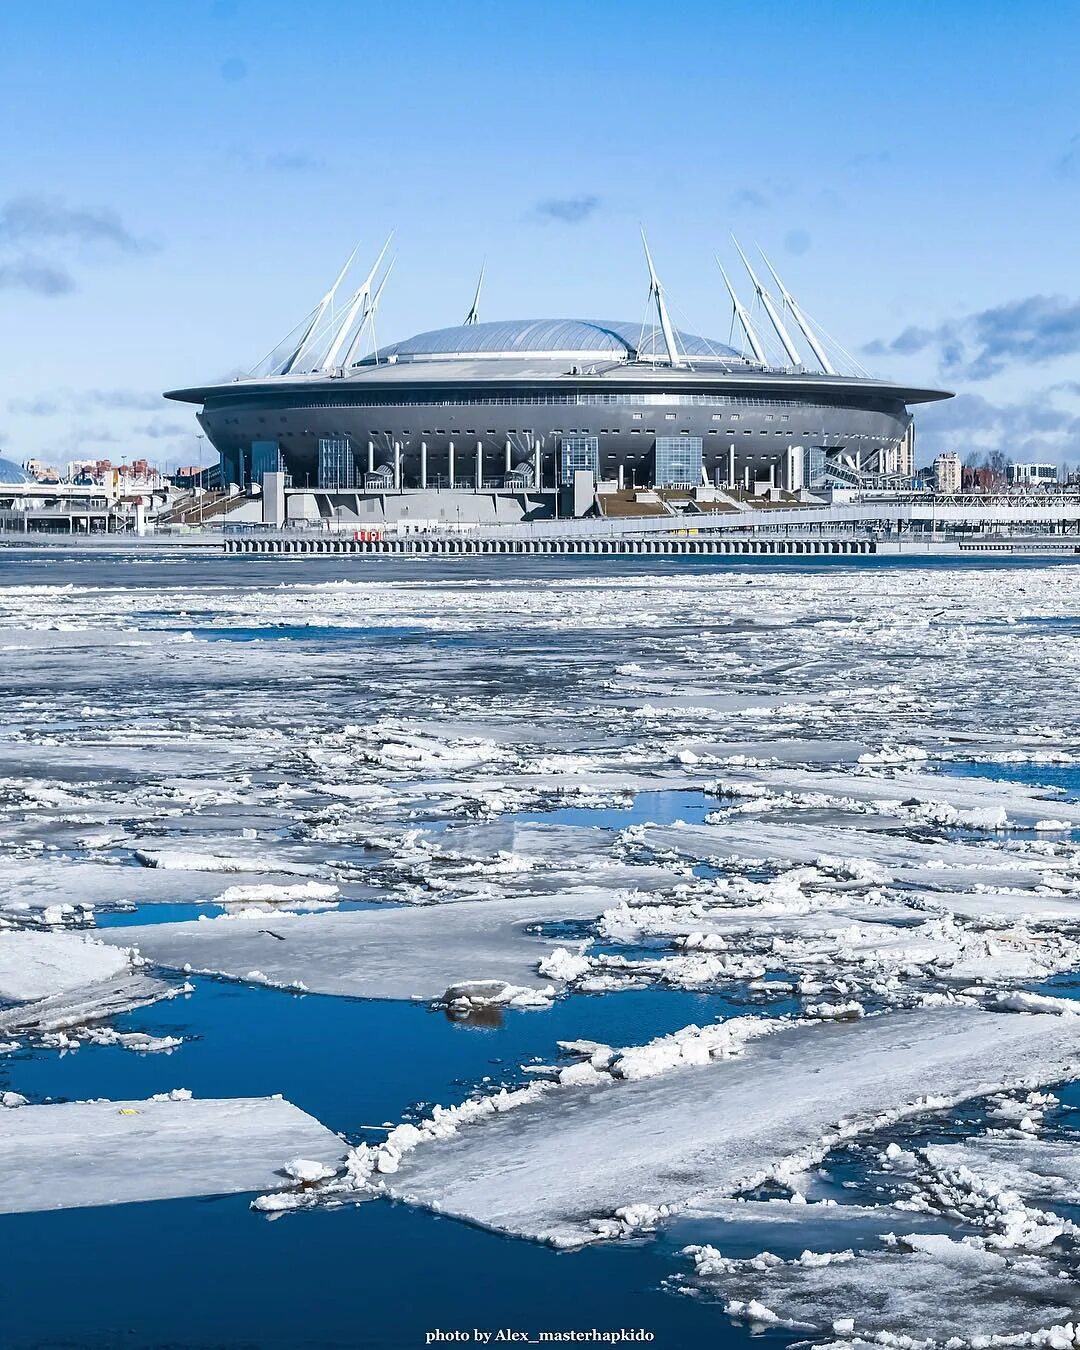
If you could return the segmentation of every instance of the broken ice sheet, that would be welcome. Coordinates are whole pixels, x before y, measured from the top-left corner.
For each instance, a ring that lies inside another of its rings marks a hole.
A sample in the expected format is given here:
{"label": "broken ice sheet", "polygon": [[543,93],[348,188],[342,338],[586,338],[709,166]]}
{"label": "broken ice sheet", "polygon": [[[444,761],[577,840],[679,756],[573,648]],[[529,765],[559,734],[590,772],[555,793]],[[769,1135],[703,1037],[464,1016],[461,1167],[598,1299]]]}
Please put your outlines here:
{"label": "broken ice sheet", "polygon": [[688,1249],[695,1263],[694,1287],[722,1299],[728,1313],[759,1327],[780,1325],[844,1338],[874,1339],[884,1334],[943,1342],[957,1336],[957,1345],[970,1345],[973,1337],[1029,1333],[1074,1319],[1080,1296],[1080,1285],[1062,1275],[1056,1262],[1026,1255],[1004,1255],[940,1234],[911,1234],[898,1238],[887,1251],[807,1253],[785,1262],[766,1254],[743,1261],[729,1261],[709,1246]]}
{"label": "broken ice sheet", "polygon": [[662,1239],[665,1247],[707,1246],[723,1251],[725,1257],[748,1259],[766,1250],[785,1259],[793,1259],[809,1248],[825,1251],[851,1248],[857,1250],[877,1247],[884,1232],[940,1232],[961,1237],[966,1230],[954,1219],[932,1211],[915,1213],[891,1204],[809,1202],[800,1194],[793,1199],[719,1201],[700,1208],[690,1205],[664,1225]]}
{"label": "broken ice sheet", "polygon": [[717,790],[752,799],[756,792],[776,798],[776,807],[782,809],[784,793],[819,795],[837,803],[872,808],[879,811],[899,811],[914,823],[921,822],[992,830],[1012,826],[1032,828],[1054,816],[1068,826],[1080,825],[1080,803],[1063,800],[1060,795],[1019,784],[970,776],[954,777],[944,773],[891,772],[887,775],[868,771],[843,773],[770,766],[766,772],[734,768],[726,769],[716,782]]}
{"label": "broken ice sheet", "polygon": [[813,864],[823,859],[847,863],[854,876],[860,868],[867,881],[894,881],[910,886],[937,889],[968,889],[982,884],[992,888],[1034,888],[1053,883],[1067,890],[1080,884],[1080,849],[1054,853],[1019,845],[1007,849],[985,839],[975,843],[918,841],[905,836],[858,828],[860,818],[855,816],[849,829],[767,824],[740,816],[730,816],[721,823],[692,826],[652,827],[636,830],[640,841],[661,853],[666,850],[695,859],[748,859],[770,864]]}
{"label": "broken ice sheet", "polygon": [[[1042,1206],[1061,1204],[1072,1207],[1080,1205],[1080,1139],[1067,1135],[1058,1139],[977,1137],[955,1144],[929,1146],[921,1152],[935,1172],[966,1181],[983,1191],[997,1195],[1009,1191],[1027,1203]],[[1028,1116],[1021,1111],[1018,1122],[1034,1127]]]}
{"label": "broken ice sheet", "polygon": [[59,932],[0,931],[0,1000],[23,1002],[48,997],[129,972],[132,967],[130,943],[109,945],[81,935]]}
{"label": "broken ice sheet", "polygon": [[489,980],[534,989],[552,989],[559,979],[540,975],[537,965],[558,945],[527,930],[539,922],[593,918],[614,900],[612,891],[583,889],[566,895],[458,902],[429,906],[382,907],[363,911],[306,915],[243,913],[203,921],[135,926],[103,931],[103,942],[134,946],[146,960],[169,967],[330,994],[389,999],[439,999],[451,986]]}
{"label": "broken ice sheet", "polygon": [[771,1176],[796,1175],[839,1140],[904,1114],[987,1093],[1014,1079],[1045,1082],[1068,1078],[1080,1063],[1080,1019],[1020,1014],[995,1014],[961,1008],[888,1014],[858,1022],[789,1027],[752,1043],[740,1059],[672,1069],[657,1076],[613,1085],[609,1080],[558,1089],[506,1112],[494,1112],[442,1141],[426,1143],[406,1154],[397,1173],[376,1183],[390,1195],[492,1228],[569,1247],[637,1227],[620,1219],[620,1211],[660,1211],[732,1197]]}
{"label": "broken ice sheet", "polygon": [[[129,585],[55,587],[0,588],[0,624],[21,648],[1,713],[14,739],[0,745],[5,772],[39,776],[12,805],[34,819],[0,818],[0,838],[25,847],[145,848],[163,861],[195,855],[264,867],[327,866],[317,881],[341,884],[340,859],[357,863],[365,830],[477,819],[559,804],[626,805],[637,787],[687,788],[739,770],[735,758],[776,797],[801,787],[781,771],[827,763],[838,780],[856,776],[896,792],[882,775],[923,774],[926,755],[1075,751],[1077,647],[999,619],[1014,609],[1047,616],[1076,613],[1074,569],[921,567],[800,570],[797,587],[789,570],[684,567],[674,588],[669,565],[607,571],[569,566],[491,578],[419,566],[411,580],[354,559],[357,572],[320,585],[289,566],[206,589],[184,563],[142,594]],[[779,935],[792,953],[802,936],[822,975],[847,977],[877,950],[895,958],[948,956],[959,948],[958,930],[894,931],[991,883],[1002,904],[1014,886],[1030,897],[1022,910],[1067,923],[1079,872],[1063,853],[1006,851],[988,831],[983,852],[888,835],[893,815],[837,808],[825,833],[804,818],[768,837],[752,818],[738,823],[742,839],[764,845],[760,871],[771,873],[797,830],[796,867],[838,848],[858,865],[803,888],[807,909]],[[679,1096],[660,1093],[665,1076],[608,1086],[609,1100],[650,1085],[659,1094],[629,1138],[630,1166],[601,1199],[632,1206],[639,1193],[677,1194],[707,1168],[692,1156],[682,1178],[678,1115],[696,1117],[696,1078],[742,1067],[732,1063],[681,1069]],[[565,1208],[595,1149],[604,1169],[632,1123],[569,1087],[551,1090],[535,1124],[540,1170]],[[433,988],[486,976],[469,955],[527,964],[525,947],[457,932],[436,962],[433,937],[385,943],[371,972],[417,952]],[[771,1068],[768,1037],[747,1050],[762,1071],[743,1080],[746,1115],[770,1125],[787,1085],[786,1060]],[[439,862],[440,884],[461,868],[460,888],[551,884],[557,864],[512,877],[494,856]],[[813,1119],[864,1105],[846,1075],[846,1051],[801,1086]],[[259,941],[279,959],[228,951],[238,973],[291,979],[285,956],[296,924],[261,920]],[[146,868],[147,885],[241,886],[271,878]],[[738,852],[733,824],[718,848],[695,846],[654,871],[681,874],[707,857]],[[304,960],[361,989],[365,970],[312,944]],[[1027,1070],[1026,1043],[988,1050],[982,1078]],[[672,936],[733,937],[704,910],[670,922]],[[315,629],[300,642],[244,642],[316,622],[339,640],[321,650]],[[842,970],[816,919],[833,929],[857,926]],[[1057,934],[1036,932],[1018,955],[1066,955]],[[773,1135],[770,1156],[803,1138],[796,1108]],[[1016,740],[1016,707],[1037,707],[1047,727]],[[764,899],[745,904],[740,951],[758,930]],[[491,1156],[509,1190],[508,1139],[492,1132]],[[592,1131],[571,1129],[560,1152],[540,1136],[569,1129],[578,1104]],[[1011,812],[1016,795],[1004,786],[998,799],[954,808]],[[945,1008],[942,1016],[983,1017],[1016,1028],[1023,1017]],[[917,1088],[907,1053],[898,1050],[897,1088]],[[463,1128],[459,1145],[478,1172],[488,1161]],[[219,644],[187,638],[188,627],[235,637]],[[61,702],[28,695],[40,688],[79,691]],[[147,690],[147,698],[116,703],[116,687]],[[402,1161],[399,1182],[424,1160],[420,1148]],[[867,1100],[888,1100],[882,1067]],[[229,802],[229,782],[248,776],[253,783]],[[992,967],[1001,978],[1024,967],[1013,959]],[[380,628],[406,640],[360,641]],[[691,909],[666,889],[649,897]],[[593,1234],[586,1212],[567,1224]],[[952,913],[982,923],[959,899]],[[1016,926],[1016,914],[995,912],[995,923]],[[575,858],[576,879],[593,863]]]}
{"label": "broken ice sheet", "polygon": [[105,1205],[191,1196],[224,1194],[291,1185],[293,1179],[283,1171],[293,1159],[306,1159],[336,1170],[346,1149],[340,1138],[296,1107],[278,1097],[194,1100],[182,1092],[143,1101],[103,1101],[25,1106],[0,1111],[0,1213]]}
{"label": "broken ice sheet", "polygon": [[[304,879],[279,871],[230,872],[226,877],[209,870],[174,870],[101,862],[44,857],[32,860],[0,860],[0,914],[31,919],[59,906],[91,906],[96,910],[147,904],[205,904],[234,902],[241,897],[227,894],[232,888],[269,886],[292,887],[305,884]],[[61,909],[55,914],[59,921],[69,912]]]}
{"label": "broken ice sheet", "polygon": [[9,930],[0,932],[0,1002],[10,1006],[0,1006],[0,1033],[7,1035],[39,1035],[81,1028],[109,1017],[174,995],[178,988],[148,974],[127,945],[105,944],[83,935],[64,932]]}
{"label": "broken ice sheet", "polygon": [[654,866],[628,863],[622,856],[618,834],[613,830],[567,825],[523,823],[507,819],[486,824],[452,825],[445,829],[412,830],[386,841],[392,855],[379,871],[380,880],[416,884],[418,891],[405,891],[406,898],[499,898],[516,894],[540,895],[602,885],[613,889],[626,886],[638,890],[658,890],[678,884],[692,874],[686,865]]}

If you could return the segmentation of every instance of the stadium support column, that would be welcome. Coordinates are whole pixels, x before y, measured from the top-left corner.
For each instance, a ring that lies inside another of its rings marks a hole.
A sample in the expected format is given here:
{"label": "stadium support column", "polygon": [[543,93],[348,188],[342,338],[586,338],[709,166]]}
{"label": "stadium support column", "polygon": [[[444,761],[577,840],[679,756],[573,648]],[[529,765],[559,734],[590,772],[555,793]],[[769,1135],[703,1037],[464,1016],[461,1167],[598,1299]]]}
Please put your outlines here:
{"label": "stadium support column", "polygon": [[401,443],[395,440],[394,445],[394,486],[395,490],[400,490],[402,485],[401,476]]}
{"label": "stadium support column", "polygon": [[483,442],[478,440],[476,446],[475,478],[474,487],[476,491],[482,490],[483,484]]}
{"label": "stadium support column", "polygon": [[621,462],[618,466],[617,477],[617,482],[618,490],[622,491],[624,487],[624,466]]}
{"label": "stadium support column", "polygon": [[512,459],[512,448],[510,440],[508,438],[505,443],[505,472],[508,476],[513,468]]}
{"label": "stadium support column", "polygon": [[262,484],[262,523],[267,526],[279,529],[283,527],[286,521],[285,475],[282,471],[264,473]]}
{"label": "stadium support column", "polygon": [[534,486],[538,489],[542,489],[542,468],[541,443],[538,438],[534,444]]}
{"label": "stadium support column", "polygon": [[787,481],[786,485],[789,491],[798,492],[804,487],[802,476],[803,459],[801,446],[789,446],[787,452]]}
{"label": "stadium support column", "polygon": [[448,471],[449,485],[452,490],[455,486],[455,452],[454,441],[448,442]]}
{"label": "stadium support column", "polygon": [[734,444],[730,444],[728,454],[728,463],[727,486],[732,489],[735,489],[737,485],[736,478],[735,449]]}
{"label": "stadium support column", "polygon": [[426,489],[427,485],[427,446],[426,442],[422,441],[420,447],[420,485],[422,489]]}
{"label": "stadium support column", "polygon": [[369,474],[374,473],[375,464],[374,461],[374,444],[369,439],[367,451],[367,471]]}

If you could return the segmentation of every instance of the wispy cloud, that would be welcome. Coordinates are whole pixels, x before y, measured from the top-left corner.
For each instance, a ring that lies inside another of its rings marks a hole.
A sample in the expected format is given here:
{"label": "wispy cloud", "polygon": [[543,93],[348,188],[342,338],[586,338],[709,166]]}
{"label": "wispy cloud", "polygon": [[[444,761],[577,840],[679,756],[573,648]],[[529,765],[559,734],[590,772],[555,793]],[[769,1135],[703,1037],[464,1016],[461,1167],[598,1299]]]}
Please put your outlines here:
{"label": "wispy cloud", "polygon": [[736,212],[747,210],[768,210],[773,204],[772,194],[757,188],[743,188],[733,194],[729,198],[729,208]]}
{"label": "wispy cloud", "polygon": [[174,422],[167,422],[160,419],[154,419],[150,422],[133,428],[134,434],[143,436],[153,439],[163,439],[185,435],[194,434],[194,428],[185,424]]}
{"label": "wispy cloud", "polygon": [[309,173],[322,171],[326,166],[325,161],[304,151],[279,151],[267,155],[264,162],[267,168],[275,172],[288,173]]}
{"label": "wispy cloud", "polygon": [[248,149],[236,146],[228,152],[232,160],[249,172],[267,171],[276,174],[291,175],[316,174],[326,170],[328,162],[304,149],[280,149],[275,151],[255,153]]}
{"label": "wispy cloud", "polygon": [[981,450],[997,450],[1007,445],[1011,456],[1020,459],[1045,460],[1052,463],[1076,462],[1080,443],[1080,409],[1075,405],[1080,388],[1076,382],[1062,382],[1039,390],[1020,400],[997,403],[979,394],[962,394],[951,400],[931,405],[918,411],[919,460],[925,462],[942,449],[957,449],[967,458]]}
{"label": "wispy cloud", "polygon": [[1080,175],[1080,133],[1073,135],[1067,143],[1063,151],[1055,163],[1055,168],[1060,176],[1068,178],[1072,178]]}
{"label": "wispy cloud", "polygon": [[162,395],[156,391],[141,391],[126,389],[107,389],[96,388],[82,391],[61,389],[31,397],[8,400],[9,413],[25,416],[43,417],[70,412],[84,412],[88,410],[121,411],[160,411],[163,405]]}
{"label": "wispy cloud", "polygon": [[75,289],[75,281],[65,268],[28,256],[21,256],[8,261],[0,261],[0,290],[25,290],[41,296],[54,297],[68,293]]}
{"label": "wispy cloud", "polygon": [[544,199],[535,205],[533,215],[543,223],[581,224],[595,213],[601,206],[601,199],[594,195],[581,195],[573,197]]}
{"label": "wispy cloud", "polygon": [[73,243],[79,245],[106,245],[123,252],[136,253],[148,250],[153,245],[131,233],[115,212],[105,208],[71,208],[59,198],[42,195],[26,195],[11,199],[0,208],[0,240],[21,246],[53,242]]}
{"label": "wispy cloud", "polygon": [[74,446],[80,446],[86,443],[103,443],[108,444],[115,443],[120,439],[114,429],[104,426],[82,426],[73,428],[70,432],[68,439]]}
{"label": "wispy cloud", "polygon": [[893,159],[892,153],[888,150],[881,150],[861,152],[851,157],[847,162],[847,168],[859,171],[869,168],[891,164]]}
{"label": "wispy cloud", "polygon": [[151,251],[155,246],[150,240],[139,237],[126,226],[117,213],[106,208],[71,207],[58,197],[43,195],[21,195],[0,205],[0,289],[25,291],[51,299],[74,291],[77,284],[67,261],[72,256],[86,262],[100,261],[111,255],[135,255]]}
{"label": "wispy cloud", "polygon": [[103,409],[122,410],[137,410],[152,411],[160,408],[163,402],[161,393],[157,391],[136,391],[128,389],[90,389],[84,396],[91,406]]}
{"label": "wispy cloud", "polygon": [[55,400],[46,396],[41,397],[12,399],[8,403],[8,411],[13,414],[22,416],[41,417],[53,416],[61,411],[61,404]]}
{"label": "wispy cloud", "polygon": [[934,349],[941,370],[947,375],[974,380],[990,379],[1011,365],[1037,366],[1080,352],[1080,303],[1060,296],[1035,295],[1003,303],[930,328],[908,327],[891,340],[872,342],[865,350],[872,355],[894,354],[909,355]]}

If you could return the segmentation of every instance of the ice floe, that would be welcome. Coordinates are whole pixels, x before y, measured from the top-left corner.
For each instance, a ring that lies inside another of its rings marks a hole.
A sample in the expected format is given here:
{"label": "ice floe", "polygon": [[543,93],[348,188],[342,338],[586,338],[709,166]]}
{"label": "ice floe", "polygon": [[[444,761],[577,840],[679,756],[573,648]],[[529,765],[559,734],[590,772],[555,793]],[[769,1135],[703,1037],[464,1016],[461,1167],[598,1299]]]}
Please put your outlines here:
{"label": "ice floe", "polygon": [[10,931],[0,931],[0,999],[22,1002],[46,998],[105,980],[130,971],[132,967],[131,943],[107,944],[81,935],[53,932]]}
{"label": "ice floe", "polygon": [[839,1141],[904,1116],[986,1093],[1017,1080],[1033,1086],[1069,1077],[1080,1062],[1080,1029],[1072,1019],[958,1009],[922,1011],[780,1029],[748,1045],[741,1057],[671,1068],[664,1073],[617,1082],[609,1076],[524,1098],[517,1109],[482,1112],[475,1123],[409,1153],[392,1179],[377,1184],[391,1195],[505,1232],[570,1246],[626,1231],[618,1212],[633,1204],[670,1212],[690,1202],[700,1205],[802,1170]]}
{"label": "ice floe", "polygon": [[280,1098],[193,1099],[183,1092],[143,1101],[110,1101],[20,1106],[0,1113],[0,1213],[107,1205],[189,1196],[233,1193],[287,1185],[296,1179],[294,1158],[310,1160],[333,1173],[346,1151],[341,1140],[311,1117]]}
{"label": "ice floe", "polygon": [[583,890],[562,896],[458,902],[435,906],[384,907],[353,912],[305,915],[260,912],[253,907],[239,914],[197,921],[128,927],[102,932],[103,942],[135,947],[145,960],[174,969],[218,974],[315,992],[381,999],[440,999],[450,987],[485,980],[537,990],[548,989],[563,976],[539,965],[558,945],[528,930],[544,922],[596,917],[613,898],[611,892]]}
{"label": "ice floe", "polygon": [[[15,1189],[28,1207],[100,1179],[108,1200],[256,1187],[265,1213],[385,1193],[503,1231],[568,1245],[647,1232],[712,1210],[715,1225],[835,1232],[823,1250],[733,1261],[711,1228],[691,1284],[742,1317],[851,1345],[863,1336],[897,1348],[963,1330],[1058,1348],[1076,1304],[1068,1196],[1076,1178],[1041,1095],[986,1096],[1014,1079],[1037,1087],[1077,1075],[1078,1004],[1042,982],[1080,966],[1080,806],[1052,786],[1080,761],[1075,709],[1080,653],[1045,621],[1076,617],[1075,571],[1067,567],[823,567],[802,571],[686,566],[675,584],[664,566],[473,574],[372,568],[325,583],[285,568],[207,588],[181,564],[153,591],[136,584],[0,586],[0,644],[15,673],[0,709],[0,992],[0,1036],[169,1051],[175,1038],[110,1025],[113,1013],[184,987],[151,966],[356,997],[439,1000],[464,1020],[485,1007],[546,1007],[555,996],[653,986],[722,994],[741,1014],[661,1036],[646,1010],[637,1046],[574,1041],[507,1089],[416,1112],[381,1143],[353,1148],[291,1126],[248,1154],[252,1123],[184,1099],[65,1108],[27,1106],[13,1070],[0,1121],[85,1110],[77,1131],[33,1127],[38,1153],[22,1156]],[[858,1140],[879,1153],[880,1206],[813,1204],[822,1155]],[[911,1143],[903,1121],[978,1096],[985,1133],[972,1139]],[[102,946],[27,947],[111,910],[148,907],[137,927],[102,929]],[[219,905],[236,912],[200,922],[152,922],[161,903]],[[79,1174],[76,1142],[98,1132],[103,1169]],[[161,1116],[145,1155],[111,1149]],[[356,899],[398,902],[363,911],[329,912]],[[571,1025],[585,999],[553,1014]]]}
{"label": "ice floe", "polygon": [[713,1248],[690,1248],[699,1287],[716,1289],[729,1314],[758,1328],[785,1327],[829,1337],[834,1344],[867,1341],[904,1348],[945,1343],[956,1348],[989,1345],[988,1337],[1020,1335],[1068,1321],[1073,1315],[1080,1289],[1074,1281],[1062,1278],[1054,1264],[1032,1256],[1009,1257],[943,1234],[919,1234],[896,1239],[885,1252],[808,1253],[787,1262],[766,1253],[745,1261],[729,1261]]}

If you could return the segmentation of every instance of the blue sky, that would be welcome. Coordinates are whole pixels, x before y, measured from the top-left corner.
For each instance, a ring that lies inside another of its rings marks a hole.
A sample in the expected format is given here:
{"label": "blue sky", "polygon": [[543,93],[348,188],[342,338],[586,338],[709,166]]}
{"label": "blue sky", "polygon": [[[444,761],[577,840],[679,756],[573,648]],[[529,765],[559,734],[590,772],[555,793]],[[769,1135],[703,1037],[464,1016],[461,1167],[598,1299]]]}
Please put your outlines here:
{"label": "blue sky", "polygon": [[764,246],[805,309],[876,374],[955,389],[960,397],[920,419],[921,445],[1080,461],[1080,299],[1075,222],[1080,204],[1080,106],[1073,59],[1080,46],[1080,6],[996,3],[651,3],[439,4],[285,3],[280,0],[51,0],[35,5],[9,0],[0,11],[0,345],[0,453],[12,458],[143,455],[173,464],[193,458],[195,419],[159,391],[246,370],[311,308],[356,240],[372,259],[392,227],[398,261],[379,315],[381,342],[463,318],[482,257],[488,261],[482,317],[641,317],[647,291],[636,227],[645,223],[660,272],[683,327],[726,339],[731,318],[712,254],[732,260],[728,231]]}

